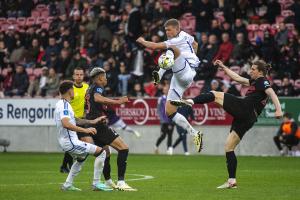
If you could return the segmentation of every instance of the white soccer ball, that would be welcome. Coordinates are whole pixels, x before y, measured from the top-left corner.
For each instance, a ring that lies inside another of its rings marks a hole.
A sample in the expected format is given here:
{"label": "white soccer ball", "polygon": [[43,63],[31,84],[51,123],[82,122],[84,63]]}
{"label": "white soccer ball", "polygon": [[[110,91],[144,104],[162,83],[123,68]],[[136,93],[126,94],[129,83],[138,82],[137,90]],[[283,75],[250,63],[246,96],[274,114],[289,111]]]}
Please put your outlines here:
{"label": "white soccer ball", "polygon": [[164,54],[161,55],[158,60],[158,64],[160,68],[167,70],[171,68],[172,68],[172,67],[174,64],[174,57],[170,55],[164,53]]}

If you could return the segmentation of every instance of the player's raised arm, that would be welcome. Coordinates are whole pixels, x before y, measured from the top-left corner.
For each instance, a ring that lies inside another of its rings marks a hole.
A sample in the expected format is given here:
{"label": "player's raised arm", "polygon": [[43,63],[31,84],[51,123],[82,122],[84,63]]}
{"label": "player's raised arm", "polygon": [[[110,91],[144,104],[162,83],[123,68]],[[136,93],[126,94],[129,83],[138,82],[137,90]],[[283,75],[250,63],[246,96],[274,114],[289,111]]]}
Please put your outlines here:
{"label": "player's raised arm", "polygon": [[217,59],[214,63],[214,65],[216,65],[222,69],[223,69],[226,74],[232,79],[243,85],[248,86],[250,85],[249,81],[250,80],[239,75],[233,71],[228,68],[228,67],[224,65],[222,61],[218,60]]}
{"label": "player's raised arm", "polygon": [[88,134],[93,134],[93,136],[97,132],[95,128],[82,128],[72,124],[71,122],[70,124],[70,118],[66,117],[65,117],[61,119],[62,126],[67,129],[77,132],[80,132]]}
{"label": "player's raised arm", "polygon": [[94,96],[94,98],[96,102],[108,105],[119,105],[129,102],[128,98],[127,96],[121,97],[122,98],[115,100],[116,99],[112,99],[105,97],[98,93],[95,93]]}
{"label": "player's raised arm", "polygon": [[147,48],[154,49],[152,50],[162,49],[166,49],[167,47],[165,43],[163,42],[156,43],[154,42],[146,41],[143,37],[139,37],[136,41],[138,43]]}
{"label": "player's raised arm", "polygon": [[276,111],[275,112],[275,117],[277,118],[281,118],[283,115],[281,107],[279,100],[277,96],[272,88],[269,88],[265,90],[265,93],[270,97],[272,101],[275,106]]}

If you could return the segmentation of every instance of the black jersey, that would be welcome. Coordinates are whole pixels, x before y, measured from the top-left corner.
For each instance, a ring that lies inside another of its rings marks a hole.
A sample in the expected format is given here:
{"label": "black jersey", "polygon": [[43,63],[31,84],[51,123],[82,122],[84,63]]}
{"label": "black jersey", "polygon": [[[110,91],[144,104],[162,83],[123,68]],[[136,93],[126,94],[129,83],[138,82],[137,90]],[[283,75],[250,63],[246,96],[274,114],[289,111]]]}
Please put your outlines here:
{"label": "black jersey", "polygon": [[265,92],[266,89],[270,88],[270,84],[268,80],[264,77],[260,77],[260,78],[255,79],[257,80],[251,79],[249,80],[250,86],[249,90],[247,91],[245,99],[250,103],[248,104],[252,104],[258,116],[261,113],[266,104],[268,100],[268,96]]}
{"label": "black jersey", "polygon": [[94,84],[91,85],[90,85],[86,93],[85,98],[85,110],[86,118],[91,120],[104,115],[106,107],[106,106],[100,103],[94,101],[94,94],[97,93],[101,95],[103,95],[104,89],[101,87]]}

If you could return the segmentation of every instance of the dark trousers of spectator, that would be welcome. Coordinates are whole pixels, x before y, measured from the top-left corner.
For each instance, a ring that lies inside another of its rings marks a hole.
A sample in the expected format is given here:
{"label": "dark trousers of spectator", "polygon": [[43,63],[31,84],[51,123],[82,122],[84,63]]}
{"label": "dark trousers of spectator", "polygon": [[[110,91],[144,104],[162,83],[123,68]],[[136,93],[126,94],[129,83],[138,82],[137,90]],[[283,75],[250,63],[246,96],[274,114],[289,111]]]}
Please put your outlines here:
{"label": "dark trousers of spectator", "polygon": [[159,138],[158,138],[156,142],[156,146],[157,148],[160,144],[165,138],[167,135],[167,145],[168,147],[172,147],[172,136],[174,128],[174,124],[170,123],[165,123],[161,124],[161,134]]}
{"label": "dark trousers of spectator", "polygon": [[174,148],[182,141],[183,147],[184,152],[188,152],[187,145],[187,131],[181,127],[177,125],[176,126],[177,132],[179,135],[179,136],[173,145],[173,149]]}
{"label": "dark trousers of spectator", "polygon": [[5,91],[4,94],[6,96],[11,96],[9,97],[16,96],[24,96],[25,95],[25,91],[21,90],[16,90],[18,91],[14,92],[11,90],[7,91]]}
{"label": "dark trousers of spectator", "polygon": [[281,144],[283,144],[287,146],[290,151],[294,145],[295,146],[299,143],[299,139],[298,139],[293,135],[282,135],[283,139],[281,140],[280,141],[279,136],[274,136],[274,138],[273,138],[276,145],[279,150],[282,150],[282,148]]}

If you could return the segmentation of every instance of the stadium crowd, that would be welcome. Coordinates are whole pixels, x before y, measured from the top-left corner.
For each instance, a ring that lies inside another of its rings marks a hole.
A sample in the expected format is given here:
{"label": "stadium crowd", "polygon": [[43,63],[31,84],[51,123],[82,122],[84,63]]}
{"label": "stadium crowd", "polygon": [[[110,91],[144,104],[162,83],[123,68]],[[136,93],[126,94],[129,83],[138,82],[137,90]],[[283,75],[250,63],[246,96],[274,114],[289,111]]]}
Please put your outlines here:
{"label": "stadium crowd", "polygon": [[[151,81],[151,72],[157,68],[157,62],[160,52],[153,51],[141,48],[135,41],[141,35],[147,39],[157,42],[166,40],[163,24],[166,19],[173,18],[179,19],[183,30],[195,36],[199,44],[197,55],[202,61],[197,74],[194,85],[187,95],[194,96],[201,92],[213,89],[232,93],[238,95],[243,94],[243,88],[229,79],[226,75],[211,64],[213,60],[220,59],[238,73],[246,76],[251,62],[261,58],[272,64],[272,70],[269,77],[274,89],[279,96],[300,96],[300,0],[169,0],[135,0],[129,1],[121,0],[1,0],[0,8],[0,97],[9,96],[58,96],[58,86],[61,79],[72,79],[73,68],[82,67],[87,73],[95,66],[103,67],[107,73],[108,85],[105,89],[108,96],[127,95],[137,97],[161,95],[162,85],[156,88]],[[166,80],[170,78],[170,73],[165,76]]]}

